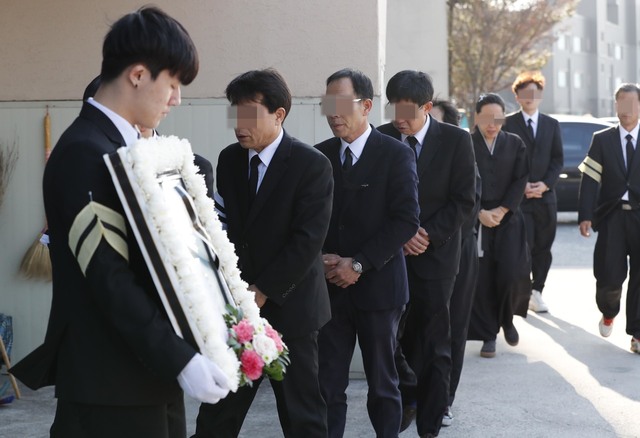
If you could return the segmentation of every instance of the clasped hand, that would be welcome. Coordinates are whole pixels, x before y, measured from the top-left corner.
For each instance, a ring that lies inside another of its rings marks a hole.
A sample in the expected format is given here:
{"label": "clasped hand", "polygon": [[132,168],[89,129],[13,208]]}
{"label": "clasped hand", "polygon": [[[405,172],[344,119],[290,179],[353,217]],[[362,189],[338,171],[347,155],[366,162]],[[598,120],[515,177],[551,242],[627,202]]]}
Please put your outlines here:
{"label": "clasped hand", "polygon": [[342,257],[336,254],[324,254],[323,258],[325,274],[325,278],[331,283],[343,288],[345,288],[356,283],[361,275],[354,271],[352,267],[353,258],[347,257]]}
{"label": "clasped hand", "polygon": [[525,189],[525,197],[529,199],[534,198],[542,198],[544,193],[548,190],[548,186],[542,181],[536,182],[527,182]]}
{"label": "clasped hand", "polygon": [[415,236],[411,238],[408,242],[404,244],[403,249],[404,256],[409,255],[416,256],[421,254],[425,252],[428,247],[430,243],[429,235],[423,227],[419,227],[418,231]]}
{"label": "clasped hand", "polygon": [[508,210],[503,207],[496,207],[496,208],[488,210],[481,209],[479,213],[478,217],[482,225],[488,228],[494,228],[500,224],[505,215]]}

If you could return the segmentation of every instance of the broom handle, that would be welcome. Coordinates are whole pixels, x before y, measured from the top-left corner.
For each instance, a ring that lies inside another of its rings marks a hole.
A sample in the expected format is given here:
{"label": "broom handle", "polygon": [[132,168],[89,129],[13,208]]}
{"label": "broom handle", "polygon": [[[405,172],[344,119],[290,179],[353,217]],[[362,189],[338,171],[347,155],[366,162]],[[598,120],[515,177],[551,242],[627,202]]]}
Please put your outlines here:
{"label": "broom handle", "polygon": [[45,161],[48,160],[49,156],[51,153],[51,119],[47,105],[46,114],[44,120],[44,129],[45,151]]}
{"label": "broom handle", "polygon": [[[9,358],[5,348],[4,342],[0,336],[0,348],[2,355],[3,360],[8,370],[11,366]],[[20,391],[14,376],[9,372],[9,377],[17,399],[20,399],[21,395],[20,396]]]}

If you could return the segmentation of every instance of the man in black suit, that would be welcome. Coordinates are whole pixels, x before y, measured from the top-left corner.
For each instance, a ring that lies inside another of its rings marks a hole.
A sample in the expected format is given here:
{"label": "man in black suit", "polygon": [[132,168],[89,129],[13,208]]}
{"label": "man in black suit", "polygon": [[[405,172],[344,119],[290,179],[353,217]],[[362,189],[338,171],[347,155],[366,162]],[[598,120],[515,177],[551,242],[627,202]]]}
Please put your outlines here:
{"label": "man in black suit", "polygon": [[[281,127],[291,107],[291,94],[282,76],[273,69],[246,72],[234,79],[227,87],[226,94],[237,116],[236,136],[239,142],[226,147],[220,154],[217,167],[216,207],[238,255],[242,278],[251,286],[262,315],[281,333],[289,349],[291,362],[282,382],[272,381],[282,430],[285,437],[327,437],[326,405],[321,395],[318,382],[318,331],[330,318],[329,298],[325,281],[321,250],[329,225],[333,188],[331,165],[325,157],[313,148],[289,136]],[[237,437],[259,385],[259,380],[250,387],[243,387],[216,405],[201,404],[195,437]]]}
{"label": "man in black suit", "polygon": [[180,86],[194,80],[198,70],[197,52],[190,37],[180,24],[157,8],[146,7],[117,20],[104,40],[101,82],[94,98],[84,102],[80,115],[61,137],[47,163],[43,180],[45,209],[50,232],[50,247],[53,269],[53,298],[50,319],[44,344],[15,366],[11,371],[31,388],[55,384],[58,405],[51,433],[51,437],[184,437],[186,433],[182,387],[194,398],[214,403],[228,393],[226,378],[220,369],[175,333],[166,314],[104,162],[103,155],[135,142],[139,135],[134,125],[155,128],[172,107],[180,103]]}
{"label": "man in black suit", "polygon": [[587,156],[578,168],[583,172],[579,197],[579,227],[582,236],[589,237],[591,228],[598,233],[594,254],[594,275],[596,279],[596,301],[602,316],[599,325],[600,334],[604,337],[610,336],[615,318],[619,312],[623,285],[629,269],[629,278],[626,301],[626,331],[631,337],[631,351],[640,355],[640,158],[637,151],[640,109],[640,88],[637,84],[627,83],[620,86],[615,93],[616,109],[620,124],[595,133]]}
{"label": "man in black suit", "polygon": [[532,292],[528,308],[538,313],[547,312],[549,308],[541,296],[552,261],[551,248],[556,235],[557,219],[557,202],[554,188],[563,166],[563,151],[561,133],[558,121],[538,111],[542,96],[545,80],[544,76],[539,72],[524,72],[517,77],[512,86],[517,102],[521,105],[521,110],[507,116],[503,129],[519,136],[526,145],[530,171],[521,208],[524,215],[528,242],[531,253],[532,281]]}
{"label": "man in black suit", "polygon": [[322,110],[335,137],[315,146],[332,162],[335,188],[330,228],[323,248],[326,274],[331,302],[332,319],[321,331],[319,339],[320,379],[322,393],[327,403],[329,437],[342,437],[345,428],[347,405],[345,392],[349,382],[349,368],[357,337],[361,349],[369,390],[367,406],[370,419],[378,437],[398,437],[401,418],[401,402],[394,359],[398,321],[408,298],[408,288],[402,245],[416,233],[418,226],[417,181],[415,162],[410,148],[396,140],[381,134],[369,125],[368,116],[373,104],[373,87],[369,78],[358,70],[344,69],[331,75],[327,80],[326,95],[323,99]]}
{"label": "man in black suit", "polygon": [[449,307],[461,254],[461,226],[471,215],[475,202],[475,157],[469,134],[458,127],[439,122],[428,115],[432,107],[433,87],[430,77],[423,72],[407,70],[395,74],[387,83],[386,94],[391,106],[393,122],[379,127],[379,131],[402,141],[412,149],[417,158],[418,188],[420,211],[420,227],[418,233],[404,245],[410,290],[410,302],[401,339],[402,350],[417,377],[417,386],[410,391],[414,394],[404,394],[404,403],[417,401],[417,428],[420,435],[438,435],[443,417],[449,407],[449,387],[451,368],[451,329]]}

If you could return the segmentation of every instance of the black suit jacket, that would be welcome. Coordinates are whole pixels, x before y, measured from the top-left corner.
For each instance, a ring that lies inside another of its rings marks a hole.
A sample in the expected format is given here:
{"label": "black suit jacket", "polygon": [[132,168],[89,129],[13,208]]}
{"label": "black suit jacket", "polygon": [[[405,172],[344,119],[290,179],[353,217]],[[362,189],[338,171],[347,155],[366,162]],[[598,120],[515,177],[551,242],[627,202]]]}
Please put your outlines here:
{"label": "black suit jacket", "polygon": [[[457,274],[460,255],[461,227],[465,220],[469,218],[475,205],[476,183],[475,158],[470,136],[466,131],[453,125],[441,123],[432,118],[423,142],[423,146],[417,163],[419,204],[420,208],[420,224],[429,234],[430,244],[426,251],[418,256],[410,256],[406,258],[408,266],[412,267],[416,274],[427,279],[451,278]],[[390,123],[378,127],[379,131],[400,140],[402,134]]]}
{"label": "black suit jacket", "polygon": [[637,207],[640,200],[640,158],[636,152],[633,157],[630,175],[627,175],[627,171],[622,150],[619,127],[615,126],[595,133],[586,158],[579,167],[582,172],[582,176],[579,197],[579,222],[587,220],[592,221],[592,229],[597,230],[598,226],[617,205],[626,191],[629,190],[629,201]]}
{"label": "black suit jacket", "polygon": [[[55,383],[57,398],[68,401],[104,405],[151,405],[171,402],[182,396],[176,377],[195,353],[194,349],[174,333],[159,298],[104,161],[103,154],[113,152],[124,144],[120,133],[107,116],[89,103],[84,103],[79,116],[60,138],[47,163],[43,179],[45,209],[49,228],[51,257],[53,270],[53,299],[45,343],[15,366],[11,371],[32,389]],[[103,238],[96,249],[84,275],[69,245],[70,230],[75,219],[90,200],[109,208],[122,217],[126,226],[127,261]]]}
{"label": "black suit jacket", "polygon": [[[531,136],[521,110],[507,116],[503,130],[518,135],[526,145],[529,162],[529,182],[543,181],[550,189],[543,194],[542,201],[546,203],[556,203],[555,186],[563,166],[563,150],[560,126],[557,120],[547,115],[539,113],[538,124],[535,141]],[[527,210],[528,204],[537,199],[530,199],[524,198],[521,206],[523,210]]]}
{"label": "black suit jacket", "polygon": [[362,310],[380,310],[396,308],[408,302],[408,289],[406,268],[401,246],[417,233],[418,225],[417,180],[414,155],[408,146],[379,132],[373,128],[360,157],[347,176],[343,175],[340,153],[341,142],[339,138],[331,138],[315,146],[331,160],[335,185],[330,227],[324,246],[324,252],[337,254],[343,257],[354,257],[361,261],[366,270],[355,284],[345,289],[329,284],[330,294],[350,294],[355,305]]}
{"label": "black suit jacket", "polygon": [[330,319],[330,308],[321,254],[321,249],[329,226],[333,189],[331,166],[327,159],[311,147],[285,134],[271,161],[251,207],[248,202],[248,151],[235,142],[220,153],[217,166],[217,191],[224,201],[228,237],[235,246],[243,279],[250,284],[255,284],[268,298],[260,313],[268,319],[275,329],[290,337],[302,336],[318,329]]}

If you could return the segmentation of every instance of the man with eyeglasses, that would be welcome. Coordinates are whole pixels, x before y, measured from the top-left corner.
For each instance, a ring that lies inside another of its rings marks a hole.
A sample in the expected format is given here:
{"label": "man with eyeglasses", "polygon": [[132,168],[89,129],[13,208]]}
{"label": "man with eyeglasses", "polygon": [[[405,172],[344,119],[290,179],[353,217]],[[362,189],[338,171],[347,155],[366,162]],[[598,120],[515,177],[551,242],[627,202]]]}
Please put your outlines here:
{"label": "man with eyeglasses", "polygon": [[319,339],[320,387],[327,404],[329,437],[340,437],[344,434],[347,408],[346,391],[349,381],[349,369],[357,335],[369,388],[367,408],[372,425],[378,437],[398,437],[402,408],[394,357],[398,322],[408,298],[408,286],[402,246],[418,231],[417,177],[413,152],[399,141],[379,133],[367,121],[373,105],[373,87],[370,79],[361,72],[353,69],[342,69],[328,78],[322,110],[335,137],[315,146],[330,159],[333,167],[334,195],[331,221],[324,249],[325,276],[328,283],[333,318],[321,329]]}
{"label": "man with eyeglasses", "polygon": [[394,75],[387,84],[386,94],[390,104],[387,113],[392,122],[378,127],[379,131],[404,142],[417,157],[418,188],[420,209],[420,229],[404,246],[410,290],[410,303],[400,326],[402,353],[398,352],[396,359],[401,375],[401,387],[404,407],[402,430],[406,429],[417,412],[417,426],[420,436],[437,436],[445,414],[449,422],[452,418],[449,409],[449,386],[452,367],[451,322],[455,321],[465,327],[459,335],[458,343],[466,341],[466,328],[469,320],[472,299],[467,299],[465,309],[457,309],[460,314],[450,316],[450,302],[460,260],[461,248],[461,225],[471,216],[475,202],[475,158],[470,136],[467,132],[457,127],[437,121],[429,115],[434,91],[431,79],[427,74],[419,71],[405,70]]}

